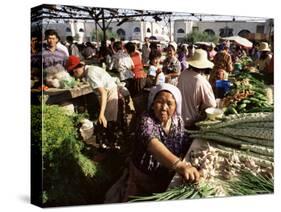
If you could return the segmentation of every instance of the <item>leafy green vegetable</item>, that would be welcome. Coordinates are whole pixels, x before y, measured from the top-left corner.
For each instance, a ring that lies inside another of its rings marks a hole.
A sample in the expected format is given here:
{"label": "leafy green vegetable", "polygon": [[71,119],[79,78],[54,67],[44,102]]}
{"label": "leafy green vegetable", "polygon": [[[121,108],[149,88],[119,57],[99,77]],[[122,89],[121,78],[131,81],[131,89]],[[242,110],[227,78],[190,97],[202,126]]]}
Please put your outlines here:
{"label": "leafy green vegetable", "polygon": [[78,139],[77,124],[81,117],[80,115],[69,116],[65,113],[64,109],[55,105],[50,106],[46,105],[41,106],[32,106],[32,146],[36,147],[42,153],[37,155],[38,158],[42,156],[43,183],[43,192],[42,197],[43,204],[53,204],[57,205],[64,204],[71,204],[75,198],[77,202],[82,203],[83,201],[82,193],[73,190],[80,188],[83,184],[82,179],[87,182],[98,172],[96,165],[82,153],[84,145],[81,140]]}

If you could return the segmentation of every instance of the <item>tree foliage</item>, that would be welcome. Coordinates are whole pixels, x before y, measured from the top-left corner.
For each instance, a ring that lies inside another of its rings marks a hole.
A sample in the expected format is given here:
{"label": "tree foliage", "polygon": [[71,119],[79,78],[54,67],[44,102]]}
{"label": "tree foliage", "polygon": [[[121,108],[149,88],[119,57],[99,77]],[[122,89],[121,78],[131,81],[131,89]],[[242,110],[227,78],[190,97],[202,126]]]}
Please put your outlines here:
{"label": "tree foliage", "polygon": [[[93,30],[92,35],[92,40],[99,41],[100,41],[104,40],[104,36],[103,31],[99,29],[97,33],[96,30]],[[116,33],[112,31],[108,30],[107,29],[106,34],[107,39],[113,38],[117,39],[118,37],[117,33]]]}
{"label": "tree foliage", "polygon": [[217,36],[209,34],[205,32],[194,31],[192,32],[187,34],[184,40],[188,43],[193,44],[197,42],[210,42],[217,43],[219,39]]}

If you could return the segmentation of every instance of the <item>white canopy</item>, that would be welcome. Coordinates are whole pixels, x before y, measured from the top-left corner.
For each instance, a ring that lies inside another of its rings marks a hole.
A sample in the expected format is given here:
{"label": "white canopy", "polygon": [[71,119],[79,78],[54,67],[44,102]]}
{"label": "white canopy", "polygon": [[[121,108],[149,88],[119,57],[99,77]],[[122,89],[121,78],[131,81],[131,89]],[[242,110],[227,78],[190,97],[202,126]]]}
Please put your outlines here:
{"label": "white canopy", "polygon": [[232,36],[228,37],[225,37],[221,39],[226,40],[237,42],[236,43],[247,48],[252,48],[253,45],[252,42],[251,43],[248,39],[238,36]]}
{"label": "white canopy", "polygon": [[150,40],[165,41],[169,41],[169,36],[165,35],[157,34],[152,36],[151,35]]}

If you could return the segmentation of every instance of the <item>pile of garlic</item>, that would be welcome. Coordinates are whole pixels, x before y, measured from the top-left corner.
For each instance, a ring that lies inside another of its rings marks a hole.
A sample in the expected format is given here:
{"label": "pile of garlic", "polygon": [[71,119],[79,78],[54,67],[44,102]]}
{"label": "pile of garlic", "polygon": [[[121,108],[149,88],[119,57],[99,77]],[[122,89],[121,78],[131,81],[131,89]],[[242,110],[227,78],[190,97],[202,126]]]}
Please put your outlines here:
{"label": "pile of garlic", "polygon": [[208,144],[207,148],[195,151],[191,151],[190,156],[190,163],[199,170],[203,179],[210,181],[215,177],[224,180],[229,180],[237,176],[240,170],[248,170],[255,174],[257,173],[266,174],[270,177],[274,176],[273,175],[273,167],[267,167],[266,169],[256,164],[250,157],[245,160],[241,160],[238,153],[234,151],[230,154],[226,155],[221,155],[220,152],[222,151]]}

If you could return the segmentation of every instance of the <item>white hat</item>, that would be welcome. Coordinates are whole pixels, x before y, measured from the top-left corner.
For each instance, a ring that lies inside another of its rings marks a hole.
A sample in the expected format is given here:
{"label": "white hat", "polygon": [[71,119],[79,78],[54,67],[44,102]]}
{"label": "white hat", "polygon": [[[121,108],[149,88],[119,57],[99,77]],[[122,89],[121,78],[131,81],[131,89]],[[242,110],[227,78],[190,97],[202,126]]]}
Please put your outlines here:
{"label": "white hat", "polygon": [[172,46],[176,52],[177,50],[177,44],[175,42],[171,42],[167,45],[170,46]]}
{"label": "white hat", "polygon": [[271,48],[270,50],[269,46],[267,42],[261,42],[259,47],[259,51],[271,51]]}
{"label": "white hat", "polygon": [[199,69],[206,69],[208,68],[212,69],[214,65],[211,61],[208,60],[207,52],[205,50],[201,49],[196,49],[193,56],[188,61],[188,63],[189,65]]}

